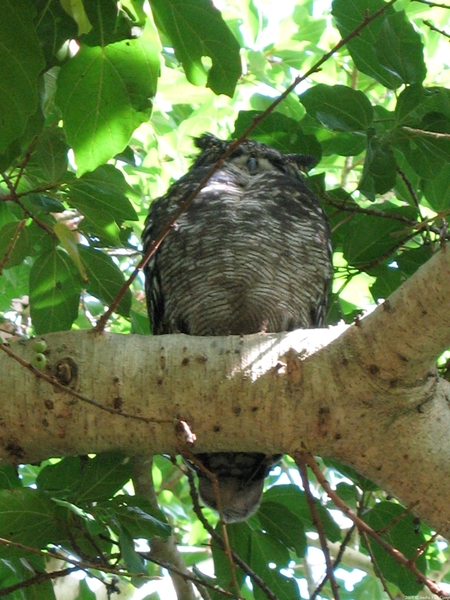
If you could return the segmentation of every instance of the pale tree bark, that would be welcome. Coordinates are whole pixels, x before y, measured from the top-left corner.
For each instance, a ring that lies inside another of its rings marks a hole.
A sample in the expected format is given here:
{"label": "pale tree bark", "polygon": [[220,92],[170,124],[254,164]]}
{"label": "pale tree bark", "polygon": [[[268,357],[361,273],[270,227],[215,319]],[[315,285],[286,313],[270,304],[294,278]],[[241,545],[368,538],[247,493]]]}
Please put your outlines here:
{"label": "pale tree bark", "polygon": [[[36,377],[4,352],[0,353],[1,395],[0,459],[3,463],[34,462],[48,457],[120,449],[131,455],[178,452],[180,440],[176,425],[180,419],[187,422],[197,438],[193,451],[251,451],[296,453],[306,449],[314,454],[336,459],[350,465],[408,505],[417,502],[413,511],[444,535],[450,536],[449,478],[450,452],[450,383],[437,377],[435,361],[450,343],[450,252],[441,251],[371,314],[352,326],[277,334],[198,338],[181,335],[147,337],[106,334],[96,336],[85,330],[44,335],[47,344],[45,373],[56,375],[83,395],[105,406],[150,420],[142,422],[121,414],[111,414],[77,399]],[[9,348],[27,362],[33,359],[32,343],[13,343]]]}

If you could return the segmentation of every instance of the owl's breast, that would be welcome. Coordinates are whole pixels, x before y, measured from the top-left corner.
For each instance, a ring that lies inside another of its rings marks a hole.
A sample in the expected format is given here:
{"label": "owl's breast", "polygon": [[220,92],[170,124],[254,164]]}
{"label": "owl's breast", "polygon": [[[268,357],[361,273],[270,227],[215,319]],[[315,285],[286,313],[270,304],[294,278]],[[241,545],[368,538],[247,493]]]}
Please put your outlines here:
{"label": "owl's breast", "polygon": [[302,327],[316,326],[315,307],[328,295],[323,283],[331,278],[331,268],[326,221],[317,201],[300,182],[282,174],[269,173],[255,176],[224,170],[218,172],[202,190],[161,246],[156,259],[159,267],[161,291],[165,299],[164,328],[174,332],[182,332],[194,335],[214,335],[247,334],[262,331],[282,331]]}

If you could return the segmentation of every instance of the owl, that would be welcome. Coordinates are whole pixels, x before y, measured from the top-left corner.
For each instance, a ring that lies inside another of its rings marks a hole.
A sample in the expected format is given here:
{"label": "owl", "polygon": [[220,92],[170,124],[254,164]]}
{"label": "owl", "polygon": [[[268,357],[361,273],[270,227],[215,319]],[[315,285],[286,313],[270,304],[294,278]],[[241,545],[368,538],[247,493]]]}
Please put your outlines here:
{"label": "owl", "polygon": [[[297,328],[324,327],[329,300],[332,277],[332,252],[330,227],[317,199],[307,186],[301,174],[315,158],[298,154],[284,154],[263,143],[247,140],[237,147],[208,181],[167,236],[145,268],[147,307],[152,330],[154,335],[180,333],[198,336],[220,336],[291,331]],[[217,477],[223,516],[226,522],[243,521],[255,512],[260,504],[265,477],[281,456],[255,452],[196,453],[196,458]],[[144,252],[166,225],[181,203],[188,197],[212,166],[230,146],[231,142],[221,140],[210,134],[204,134],[194,141],[200,151],[188,172],[170,187],[166,194],[152,202],[143,233]],[[215,509],[217,502],[210,479],[205,472],[191,464],[198,474],[200,498],[207,505]]]}

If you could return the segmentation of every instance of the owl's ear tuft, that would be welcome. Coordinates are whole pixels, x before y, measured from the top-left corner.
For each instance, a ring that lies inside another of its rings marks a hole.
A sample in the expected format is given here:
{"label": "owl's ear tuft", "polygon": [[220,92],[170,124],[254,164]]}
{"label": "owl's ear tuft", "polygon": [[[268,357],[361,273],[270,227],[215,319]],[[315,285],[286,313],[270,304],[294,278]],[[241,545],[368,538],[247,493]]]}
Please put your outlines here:
{"label": "owl's ear tuft", "polygon": [[204,151],[208,151],[212,149],[217,149],[222,147],[226,145],[226,143],[218,138],[212,134],[208,133],[205,133],[198,137],[194,137],[194,143],[196,147]]}

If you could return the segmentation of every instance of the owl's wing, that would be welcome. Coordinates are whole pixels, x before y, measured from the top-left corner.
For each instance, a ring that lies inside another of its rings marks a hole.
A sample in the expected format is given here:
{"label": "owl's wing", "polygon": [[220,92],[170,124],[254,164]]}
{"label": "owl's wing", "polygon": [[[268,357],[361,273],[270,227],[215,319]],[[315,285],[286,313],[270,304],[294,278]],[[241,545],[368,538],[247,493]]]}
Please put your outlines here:
{"label": "owl's wing", "polygon": [[[173,184],[165,195],[157,198],[152,203],[146,220],[142,237],[144,254],[146,253],[151,244],[168,224],[182,202],[188,198],[209,168],[200,168],[189,172]],[[144,268],[145,278],[145,290],[148,312],[152,333],[156,335],[176,332],[166,318],[166,311],[159,264],[160,254],[157,250]],[[166,239],[161,244],[171,241]],[[175,223],[174,230],[178,227]]]}

